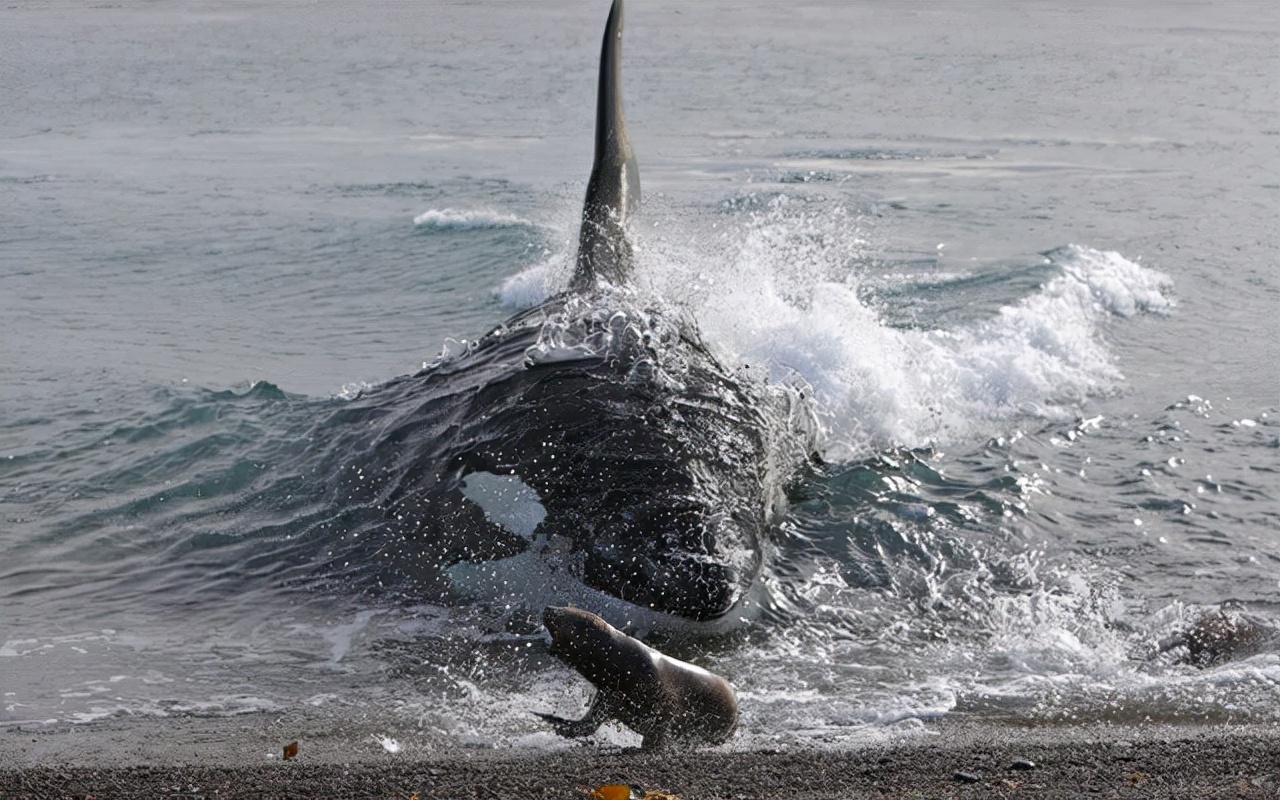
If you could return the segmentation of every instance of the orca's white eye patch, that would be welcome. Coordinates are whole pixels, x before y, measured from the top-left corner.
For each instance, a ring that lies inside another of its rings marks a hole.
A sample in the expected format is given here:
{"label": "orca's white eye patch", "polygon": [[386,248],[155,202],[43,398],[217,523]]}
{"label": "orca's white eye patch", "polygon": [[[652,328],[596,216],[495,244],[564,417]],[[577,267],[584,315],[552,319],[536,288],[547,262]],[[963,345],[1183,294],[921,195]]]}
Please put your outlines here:
{"label": "orca's white eye patch", "polygon": [[464,478],[461,490],[463,496],[480,507],[490,521],[527,539],[532,539],[534,532],[548,514],[536,491],[527,485],[517,475],[501,475],[482,471],[468,474]]}

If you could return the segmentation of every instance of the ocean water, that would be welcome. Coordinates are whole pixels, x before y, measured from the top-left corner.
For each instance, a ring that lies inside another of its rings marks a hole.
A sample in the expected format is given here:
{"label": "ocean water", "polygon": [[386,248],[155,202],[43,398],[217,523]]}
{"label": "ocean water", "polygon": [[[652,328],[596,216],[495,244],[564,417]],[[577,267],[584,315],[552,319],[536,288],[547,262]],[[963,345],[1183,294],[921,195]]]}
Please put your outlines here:
{"label": "ocean water", "polygon": [[[727,632],[667,631],[659,642],[736,683],[744,714],[736,745],[841,744],[920,732],[931,719],[960,714],[1023,724],[1108,720],[1280,720],[1280,160],[1280,13],[1270,4],[1132,6],[673,2],[634,0],[628,10],[623,87],[646,200],[636,231],[640,286],[691,317],[724,363],[804,396],[821,429],[821,467],[797,481],[760,583],[765,613]],[[512,622],[517,596],[487,593],[453,604],[384,587],[358,562],[336,575],[314,568],[342,537],[316,487],[319,464],[342,459],[320,421],[393,377],[415,371],[566,285],[590,158],[596,62],[605,2],[527,3],[208,3],[22,4],[3,10],[0,196],[0,730],[125,718],[266,715],[376,749],[390,735],[409,748],[445,743],[546,748],[564,746],[530,711],[578,715],[590,689],[546,653],[541,634]],[[1220,613],[1244,632],[1235,651],[1194,664],[1184,633]],[[603,728],[599,741],[634,745],[632,733]]]}

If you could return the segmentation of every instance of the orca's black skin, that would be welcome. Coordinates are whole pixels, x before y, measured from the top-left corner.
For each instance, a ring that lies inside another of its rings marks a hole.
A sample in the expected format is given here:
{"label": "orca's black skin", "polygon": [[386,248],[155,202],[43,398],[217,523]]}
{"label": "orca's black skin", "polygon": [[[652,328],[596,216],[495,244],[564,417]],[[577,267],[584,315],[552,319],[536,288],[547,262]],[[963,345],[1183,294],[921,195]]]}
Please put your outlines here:
{"label": "orca's black skin", "polygon": [[345,405],[331,421],[345,451],[332,488],[344,509],[328,523],[365,544],[333,557],[377,559],[391,576],[408,577],[422,591],[449,592],[449,565],[505,558],[534,546],[528,536],[506,530],[463,494],[464,482],[472,472],[515,477],[536,492],[547,514],[535,532],[540,542],[554,541],[559,566],[585,585],[633,604],[693,620],[717,620],[742,600],[760,571],[763,548],[783,502],[782,487],[807,452],[807,445],[781,433],[789,413],[754,384],[743,382],[709,352],[691,321],[627,287],[633,261],[626,221],[639,199],[638,175],[622,115],[618,66],[623,1],[615,0],[602,46],[594,164],[584,206],[578,259],[570,290],[501,324],[459,356],[446,358],[415,375],[399,378]]}

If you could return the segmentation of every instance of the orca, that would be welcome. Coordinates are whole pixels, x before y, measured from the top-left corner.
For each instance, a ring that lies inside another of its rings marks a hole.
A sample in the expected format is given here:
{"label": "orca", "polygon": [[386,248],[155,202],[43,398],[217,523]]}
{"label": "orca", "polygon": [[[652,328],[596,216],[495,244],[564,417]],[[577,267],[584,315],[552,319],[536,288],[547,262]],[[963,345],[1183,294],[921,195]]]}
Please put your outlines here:
{"label": "orca", "polygon": [[510,318],[465,349],[345,403],[331,423],[353,431],[332,487],[345,510],[327,523],[343,528],[350,546],[333,557],[378,562],[382,578],[434,597],[498,595],[539,615],[544,606],[572,602],[625,625],[637,609],[681,621],[714,622],[749,604],[785,501],[784,487],[810,450],[800,439],[795,396],[746,379],[714,355],[688,314],[633,287],[634,249],[629,223],[640,201],[639,173],[624,119],[620,82],[623,0],[615,0],[606,25],[599,67],[594,158],[582,212],[576,263],[566,291]]}

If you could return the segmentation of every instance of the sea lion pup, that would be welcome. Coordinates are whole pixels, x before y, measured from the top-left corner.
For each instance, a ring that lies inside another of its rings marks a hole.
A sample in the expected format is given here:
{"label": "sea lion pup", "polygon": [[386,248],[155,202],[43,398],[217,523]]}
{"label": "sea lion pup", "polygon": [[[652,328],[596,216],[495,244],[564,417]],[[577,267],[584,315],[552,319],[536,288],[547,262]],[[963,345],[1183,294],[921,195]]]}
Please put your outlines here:
{"label": "sea lion pup", "polygon": [[573,738],[591,735],[603,723],[614,718],[643,736],[643,749],[661,748],[675,741],[697,744],[720,744],[730,737],[737,725],[737,703],[734,691],[726,680],[694,665],[667,656],[616,629],[595,614],[570,607],[546,607],[542,620],[553,638],[550,651],[596,686],[597,693],[584,719],[574,721],[539,712],[561,736]]}

